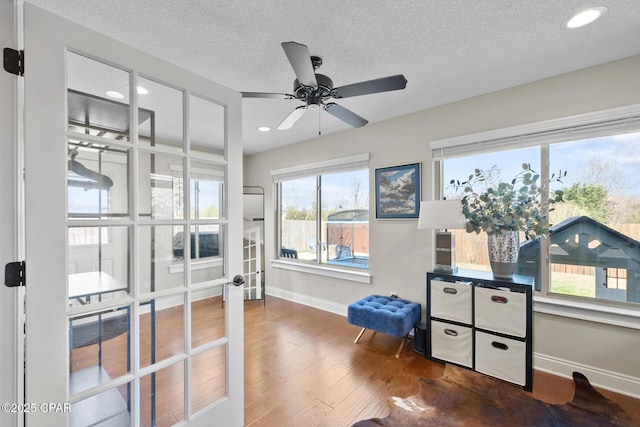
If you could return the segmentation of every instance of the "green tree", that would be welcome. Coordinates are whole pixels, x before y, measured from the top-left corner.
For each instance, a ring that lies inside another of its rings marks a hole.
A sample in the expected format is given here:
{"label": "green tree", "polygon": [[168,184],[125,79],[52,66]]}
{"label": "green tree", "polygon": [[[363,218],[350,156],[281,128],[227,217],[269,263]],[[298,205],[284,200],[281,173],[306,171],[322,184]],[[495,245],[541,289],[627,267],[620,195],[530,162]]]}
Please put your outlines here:
{"label": "green tree", "polygon": [[315,208],[305,209],[307,208],[299,208],[295,206],[290,206],[286,208],[285,217],[286,220],[315,220]]}
{"label": "green tree", "polygon": [[208,206],[201,215],[202,218],[219,218],[219,208],[216,206]]}
{"label": "green tree", "polygon": [[581,184],[575,183],[569,187],[564,189],[564,202],[574,204],[582,208],[586,211],[588,216],[597,221],[607,223],[610,209],[607,204],[608,192],[605,186],[593,184]]}

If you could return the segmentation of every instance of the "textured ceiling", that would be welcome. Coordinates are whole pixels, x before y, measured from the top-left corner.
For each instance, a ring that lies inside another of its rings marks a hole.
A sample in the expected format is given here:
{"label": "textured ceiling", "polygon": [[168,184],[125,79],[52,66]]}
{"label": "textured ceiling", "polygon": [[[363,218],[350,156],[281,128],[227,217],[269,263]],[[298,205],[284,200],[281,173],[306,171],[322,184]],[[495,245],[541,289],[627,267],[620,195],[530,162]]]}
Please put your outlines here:
{"label": "textured ceiling", "polygon": [[[414,1],[270,0],[235,1],[223,0],[30,0],[34,4],[239,91],[276,92],[291,93],[295,76],[279,43],[293,41],[308,45],[311,54],[322,57],[324,62],[319,72],[332,77],[335,87],[403,72],[408,81],[406,90],[343,99],[337,102],[372,122],[380,121],[436,106],[640,53],[640,0],[521,0],[418,0]],[[243,99],[243,134],[245,153],[249,154],[316,137],[320,128],[326,134],[350,130],[348,126],[327,113],[309,112],[290,130],[261,133],[256,130],[261,124],[275,128],[292,109],[301,104],[297,101],[272,99]],[[574,30],[565,29],[562,23],[575,12],[593,5],[607,5],[608,13],[594,24]]]}

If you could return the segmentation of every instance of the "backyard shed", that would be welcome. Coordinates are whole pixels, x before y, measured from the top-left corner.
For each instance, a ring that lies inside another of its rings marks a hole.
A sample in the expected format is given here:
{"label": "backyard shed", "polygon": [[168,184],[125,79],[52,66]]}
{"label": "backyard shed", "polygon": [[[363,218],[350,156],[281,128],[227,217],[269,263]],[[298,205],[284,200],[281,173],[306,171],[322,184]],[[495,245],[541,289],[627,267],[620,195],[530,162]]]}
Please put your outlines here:
{"label": "backyard shed", "polygon": [[[629,237],[587,216],[569,218],[551,228],[549,232],[551,264],[555,265],[586,266],[595,269],[595,297],[619,301],[640,302],[640,242]],[[535,277],[536,283],[540,283],[540,238],[521,244],[519,252],[518,273]],[[619,269],[614,276],[607,271],[612,269]],[[620,281],[611,279],[623,279],[620,287]]]}

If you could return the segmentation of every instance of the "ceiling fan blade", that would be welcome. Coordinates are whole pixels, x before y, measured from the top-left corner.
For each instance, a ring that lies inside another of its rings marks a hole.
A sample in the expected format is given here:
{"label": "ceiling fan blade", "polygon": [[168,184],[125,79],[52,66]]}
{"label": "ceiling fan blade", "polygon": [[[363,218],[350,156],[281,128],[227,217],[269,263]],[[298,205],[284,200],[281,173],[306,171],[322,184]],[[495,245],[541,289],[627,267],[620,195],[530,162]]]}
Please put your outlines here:
{"label": "ceiling fan blade", "polygon": [[307,45],[300,44],[292,41],[293,42],[285,42],[281,43],[284,50],[300,84],[308,87],[317,88],[318,86],[313,65],[311,59]]}
{"label": "ceiling fan blade", "polygon": [[307,107],[303,105],[298,107],[291,112],[277,127],[278,130],[283,130],[290,129],[304,114],[307,110]]}
{"label": "ceiling fan blade", "polygon": [[241,92],[243,98],[267,98],[288,99],[292,99],[295,97],[291,94],[277,93],[252,92]]}
{"label": "ceiling fan blade", "polygon": [[353,127],[357,128],[365,126],[368,122],[367,120],[347,109],[346,108],[334,103],[329,103],[325,105],[325,109],[328,113],[350,125]]}
{"label": "ceiling fan blade", "polygon": [[68,160],[68,168],[79,176],[84,177],[90,179],[94,182],[94,188],[99,188],[103,190],[107,190],[113,186],[113,182],[111,178],[106,175],[103,175],[88,168],[83,165],[72,158],[73,159]]}
{"label": "ceiling fan blade", "polygon": [[402,74],[360,82],[340,87],[334,89],[333,98],[344,98],[368,94],[405,89],[408,80]]}

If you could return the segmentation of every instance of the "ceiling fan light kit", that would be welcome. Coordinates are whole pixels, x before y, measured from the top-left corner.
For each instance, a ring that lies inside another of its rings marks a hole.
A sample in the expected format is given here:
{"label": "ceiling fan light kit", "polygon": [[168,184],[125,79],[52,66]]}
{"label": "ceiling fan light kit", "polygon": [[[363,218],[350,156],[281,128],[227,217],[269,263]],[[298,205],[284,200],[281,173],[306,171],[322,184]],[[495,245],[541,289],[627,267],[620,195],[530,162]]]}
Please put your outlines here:
{"label": "ceiling fan light kit", "polygon": [[242,92],[243,98],[267,98],[292,99],[304,102],[304,104],[296,108],[277,126],[278,130],[290,129],[304,114],[307,110],[320,108],[351,126],[355,128],[365,126],[368,121],[350,110],[333,102],[325,102],[332,98],[337,99],[404,89],[407,83],[406,78],[401,74],[356,83],[340,87],[334,88],[332,79],[325,75],[315,72],[322,64],[322,58],[315,56],[311,56],[306,45],[291,41],[282,43],[283,48],[296,76],[293,86],[293,94],[280,93]]}

